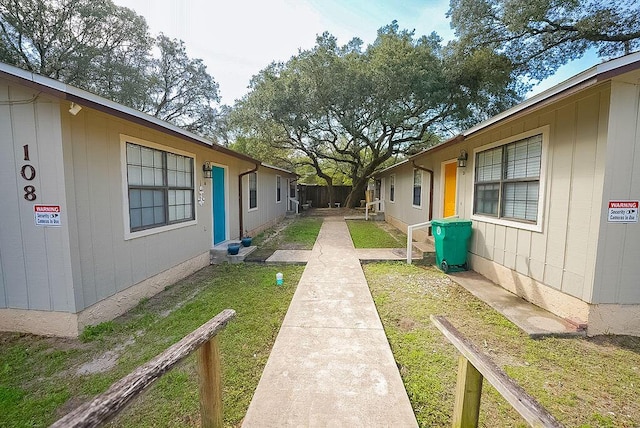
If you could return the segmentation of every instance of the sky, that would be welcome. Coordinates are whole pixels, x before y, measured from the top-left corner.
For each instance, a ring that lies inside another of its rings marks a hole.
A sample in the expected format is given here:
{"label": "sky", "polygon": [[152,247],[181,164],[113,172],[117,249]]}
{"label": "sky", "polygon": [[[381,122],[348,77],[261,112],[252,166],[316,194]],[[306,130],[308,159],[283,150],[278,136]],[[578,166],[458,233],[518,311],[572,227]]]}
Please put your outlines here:
{"label": "sky", "polygon": [[[222,103],[230,105],[247,93],[251,77],[274,61],[286,61],[300,50],[311,49],[315,44],[316,36],[327,31],[337,38],[340,45],[345,44],[354,37],[359,37],[367,45],[375,40],[378,29],[397,19],[400,28],[414,30],[417,36],[435,32],[446,41],[455,37],[446,14],[449,7],[449,0],[113,0],[118,5],[128,7],[145,17],[153,36],[161,32],[170,37],[184,40],[189,58],[201,58],[207,66],[207,70],[219,84]],[[542,91],[598,63],[594,54],[562,67],[555,75],[535,87],[531,95]]]}

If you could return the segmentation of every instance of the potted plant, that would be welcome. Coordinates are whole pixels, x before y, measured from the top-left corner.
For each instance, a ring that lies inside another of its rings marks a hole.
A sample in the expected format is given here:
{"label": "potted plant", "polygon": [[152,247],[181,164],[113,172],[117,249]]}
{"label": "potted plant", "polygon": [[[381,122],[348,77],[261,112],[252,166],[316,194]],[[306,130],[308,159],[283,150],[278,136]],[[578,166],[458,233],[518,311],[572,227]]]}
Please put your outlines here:
{"label": "potted plant", "polygon": [[233,242],[228,244],[227,249],[229,255],[237,255],[239,252],[241,244],[237,242]]}
{"label": "potted plant", "polygon": [[247,231],[245,229],[245,233],[244,235],[241,239],[241,242],[244,247],[248,247],[251,245],[252,241],[252,237],[248,235]]}

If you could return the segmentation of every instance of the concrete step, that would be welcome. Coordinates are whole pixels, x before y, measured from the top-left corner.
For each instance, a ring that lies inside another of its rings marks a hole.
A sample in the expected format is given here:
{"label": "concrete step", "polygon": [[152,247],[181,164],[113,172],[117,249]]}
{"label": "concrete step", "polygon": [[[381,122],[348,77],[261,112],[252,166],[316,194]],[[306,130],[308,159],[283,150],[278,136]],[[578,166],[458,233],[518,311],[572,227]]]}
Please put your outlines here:
{"label": "concrete step", "polygon": [[435,248],[433,242],[433,237],[427,237],[426,241],[414,241],[413,244],[414,251],[416,249],[422,253],[422,262],[427,265],[434,265],[436,261],[435,254]]}
{"label": "concrete step", "polygon": [[230,263],[240,263],[244,261],[247,256],[258,248],[255,246],[245,247],[241,245],[237,255],[232,255],[228,254],[228,245],[232,243],[240,243],[240,241],[234,240],[229,240],[220,243],[210,250],[210,264],[219,264],[227,262]]}

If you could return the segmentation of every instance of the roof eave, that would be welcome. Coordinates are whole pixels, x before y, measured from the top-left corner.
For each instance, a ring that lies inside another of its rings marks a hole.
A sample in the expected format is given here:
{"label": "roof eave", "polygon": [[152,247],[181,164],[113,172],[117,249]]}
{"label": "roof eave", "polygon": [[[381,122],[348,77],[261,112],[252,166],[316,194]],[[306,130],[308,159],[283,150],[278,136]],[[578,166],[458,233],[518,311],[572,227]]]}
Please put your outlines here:
{"label": "roof eave", "polygon": [[66,84],[59,81],[6,64],[0,62],[0,76],[8,80],[48,94],[58,98],[85,106],[162,132],[209,148],[232,157],[256,164],[262,164],[259,160],[217,144],[193,133],[155,117],[75,87]]}
{"label": "roof eave", "polygon": [[287,174],[297,176],[295,177],[299,177],[299,175],[297,173],[272,165],[265,163],[261,163],[261,167],[262,166],[266,168],[271,169],[276,171],[280,171]]}
{"label": "roof eave", "polygon": [[421,151],[400,162],[390,166],[378,172],[374,176],[382,174],[401,166],[429,153],[439,150],[458,143],[463,141],[466,138],[460,134],[454,137],[450,138],[450,139]]}
{"label": "roof eave", "polygon": [[640,68],[640,51],[632,54],[611,60],[594,66],[548,89],[497,115],[470,128],[463,132],[463,136],[467,137],[484,129],[513,116],[521,112],[528,111],[534,107],[544,105],[556,100],[560,97],[564,97],[620,75],[636,69]]}
{"label": "roof eave", "polygon": [[375,174],[377,176],[388,172],[405,164],[421,156],[463,141],[467,138],[496,124],[520,114],[528,113],[533,109],[540,108],[558,100],[620,75],[640,68],[640,52],[638,52],[596,65],[546,90],[499,114],[468,129],[461,134],[436,146],[424,150],[410,157]]}

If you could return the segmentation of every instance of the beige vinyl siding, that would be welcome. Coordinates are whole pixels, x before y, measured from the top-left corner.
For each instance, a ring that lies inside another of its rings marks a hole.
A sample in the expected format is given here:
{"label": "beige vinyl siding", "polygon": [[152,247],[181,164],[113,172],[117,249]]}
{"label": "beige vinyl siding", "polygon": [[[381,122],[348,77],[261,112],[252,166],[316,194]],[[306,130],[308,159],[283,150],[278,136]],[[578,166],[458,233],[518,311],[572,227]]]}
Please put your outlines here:
{"label": "beige vinyl siding", "polygon": [[[0,308],[9,308],[60,311],[74,311],[73,291],[68,230],[69,221],[63,177],[59,108],[57,101],[42,95],[30,102],[38,93],[16,85],[12,85],[3,80],[0,83],[0,152],[0,199],[3,203],[2,218],[0,225]],[[35,226],[34,209],[35,204],[61,205],[62,227]],[[36,170],[36,177],[29,182],[21,177],[21,169],[26,163]],[[35,201],[25,201],[23,188],[27,185],[35,186]],[[24,145],[29,145],[29,162],[24,159]]]}
{"label": "beige vinyl siding", "polygon": [[[410,162],[393,171],[395,178],[394,202],[390,202],[390,174],[383,176],[385,181],[383,198],[385,202],[385,216],[390,216],[401,221],[406,225],[416,224],[428,221],[429,205],[429,200],[430,174],[422,170],[422,186],[421,207],[413,206],[413,173],[414,169]],[[426,168],[430,169],[427,165]]]}
{"label": "beige vinyl siding", "polygon": [[[244,228],[250,235],[254,235],[259,232],[272,225],[285,216],[288,204],[288,194],[289,190],[287,184],[292,177],[283,172],[264,167],[260,167],[257,172],[258,200],[258,204],[257,209],[248,210],[248,176],[243,177],[243,197],[244,221]],[[276,176],[281,176],[281,202],[276,203]],[[231,236],[236,238],[239,231],[237,226],[235,229],[231,229]]]}
{"label": "beige vinyl siding", "polygon": [[[541,191],[543,202],[539,207],[541,218],[535,226],[498,220],[473,214],[473,166],[458,171],[458,212],[462,218],[473,218],[473,231],[470,246],[473,267],[488,276],[503,281],[508,289],[560,314],[587,320],[594,334],[611,331],[636,332],[637,309],[633,308],[640,303],[640,223],[607,223],[608,202],[614,200],[640,201],[640,86],[637,71],[580,90],[559,100],[545,100],[543,105],[532,111],[516,113],[514,117],[504,119],[469,136],[461,143],[448,145],[428,152],[415,159],[417,163],[434,170],[436,181],[434,192],[434,217],[441,216],[442,209],[441,163],[455,157],[463,149],[469,153],[499,143],[508,143],[524,136],[543,131],[547,144],[543,151]],[[401,182],[409,187],[412,176],[412,167],[407,163],[386,172],[384,178],[395,173],[397,204],[386,204],[391,223],[406,227],[416,221],[410,218],[411,201],[402,199]],[[581,301],[593,305],[581,307]]]}
{"label": "beige vinyl siding", "polygon": [[[61,106],[66,170],[74,173],[67,178],[67,185],[70,192],[69,203],[71,234],[74,244],[72,253],[77,309],[81,310],[101,300],[159,273],[202,254],[211,248],[211,180],[204,180],[201,169],[205,159],[230,167],[228,185],[230,212],[237,212],[237,180],[233,180],[240,170],[248,167],[249,163],[219,153],[207,148],[108,115],[85,107],[77,116],[70,116]],[[125,228],[123,201],[127,197],[122,184],[122,166],[121,134],[163,146],[195,154],[194,166],[195,194],[197,199],[199,185],[204,187],[205,203],[201,208],[196,202],[196,224],[186,226],[125,240]],[[229,226],[232,231],[238,228],[238,216],[228,215]]]}
{"label": "beige vinyl siding", "polygon": [[[122,313],[136,304],[140,298],[150,296],[166,285],[206,265],[212,243],[212,181],[202,176],[202,165],[206,160],[225,167],[226,229],[237,233],[239,226],[238,175],[256,166],[253,162],[222,153],[178,135],[173,131],[152,128],[93,109],[85,104],[76,116],[69,113],[70,102],[0,78],[0,198],[4,205],[0,227],[0,309],[3,325],[37,333],[75,335],[87,323],[100,322]],[[188,154],[194,161],[195,220],[129,233],[127,176],[125,143],[130,141],[171,152]],[[275,174],[268,172],[273,182],[263,181],[264,218],[257,219],[257,225],[272,224],[284,215],[287,203],[275,204]],[[33,208],[36,204],[61,206],[61,227],[35,225]],[[42,311],[24,323],[16,322],[24,309]],[[23,188],[28,185],[35,188],[36,200],[25,200]],[[34,179],[21,177],[21,170],[26,164],[28,177],[35,171]],[[41,327],[38,319],[52,321],[52,328]],[[197,203],[200,187],[205,198],[202,207]],[[29,159],[25,159],[24,145],[29,145]],[[284,179],[295,176],[278,172]],[[55,315],[51,311],[68,313]]]}
{"label": "beige vinyl siding", "polygon": [[[468,138],[464,144],[477,147],[539,128],[549,125],[549,141],[544,192],[543,221],[541,232],[475,221],[470,252],[500,264],[568,294],[589,302],[591,295],[591,285],[594,272],[601,194],[598,190],[601,186],[604,167],[602,157],[606,144],[603,132],[607,122],[607,109],[609,97],[608,86],[604,85],[531,114],[479,136]],[[465,207],[464,217],[471,216],[472,202],[469,197]],[[468,172],[466,187],[472,188]]]}
{"label": "beige vinyl siding", "polygon": [[608,132],[609,144],[606,151],[606,173],[604,184],[602,204],[599,208],[602,219],[599,226],[600,235],[594,292],[594,303],[639,304],[640,298],[640,223],[620,224],[607,222],[608,200],[640,200],[640,85],[613,81],[611,90],[612,102],[610,108]]}
{"label": "beige vinyl siding", "polygon": [[[602,182],[604,174],[604,155],[607,149],[607,129],[609,105],[609,84],[604,84],[546,107],[467,138],[464,143],[429,152],[415,160],[417,164],[433,170],[436,182],[433,198],[433,218],[442,217],[442,163],[456,158],[462,148],[472,154],[475,149],[504,140],[509,141],[518,139],[522,134],[539,131],[548,133],[544,187],[540,189],[543,195],[541,231],[528,230],[515,224],[506,225],[496,221],[484,221],[477,216],[473,222],[473,232],[470,245],[471,252],[585,301],[590,301],[596,262],[598,235],[602,205]],[[415,208],[411,207],[412,165],[408,163],[385,173],[385,180],[392,174],[396,174],[396,203],[386,203],[386,214],[397,223],[406,225],[427,221],[428,203],[423,204],[422,216],[415,216]],[[471,218],[473,211],[473,161],[465,169],[458,169],[457,193],[457,212],[461,218]],[[428,178],[423,185],[423,201],[428,201]]]}

